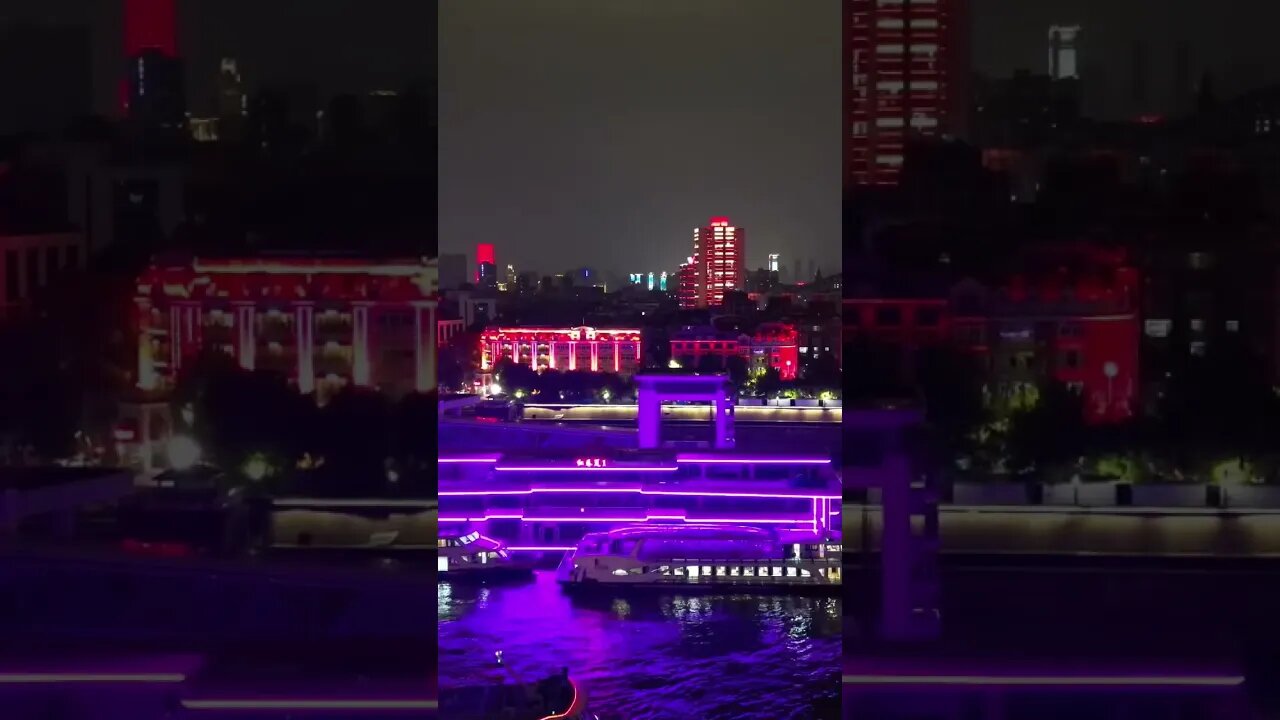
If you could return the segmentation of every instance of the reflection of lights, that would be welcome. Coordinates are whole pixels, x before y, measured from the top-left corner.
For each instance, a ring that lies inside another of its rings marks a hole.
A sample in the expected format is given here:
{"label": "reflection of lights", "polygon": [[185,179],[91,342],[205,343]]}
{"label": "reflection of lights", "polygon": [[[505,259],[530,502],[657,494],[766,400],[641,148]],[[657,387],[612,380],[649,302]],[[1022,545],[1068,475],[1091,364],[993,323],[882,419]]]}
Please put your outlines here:
{"label": "reflection of lights", "polygon": [[496,396],[502,394],[503,390],[500,384],[495,382],[489,386],[488,391],[490,395]]}
{"label": "reflection of lights", "polygon": [[701,497],[734,497],[788,499],[806,499],[820,498],[840,499],[842,495],[835,493],[783,493],[696,491],[648,490],[641,487],[619,488],[590,487],[581,488],[534,487],[526,490],[479,490],[457,491],[439,491],[438,496],[455,496],[526,495],[534,493],[636,493],[647,495],[688,496]]}
{"label": "reflection of lights", "polygon": [[0,684],[52,684],[71,683],[75,684],[138,683],[183,683],[186,679],[183,674],[175,673],[12,673],[0,673]]}
{"label": "reflection of lights", "polygon": [[438,708],[438,701],[424,698],[420,699],[390,700],[346,699],[329,699],[323,700],[299,699],[185,699],[181,701],[184,708],[192,710],[256,710],[407,710],[412,709],[425,710]]}

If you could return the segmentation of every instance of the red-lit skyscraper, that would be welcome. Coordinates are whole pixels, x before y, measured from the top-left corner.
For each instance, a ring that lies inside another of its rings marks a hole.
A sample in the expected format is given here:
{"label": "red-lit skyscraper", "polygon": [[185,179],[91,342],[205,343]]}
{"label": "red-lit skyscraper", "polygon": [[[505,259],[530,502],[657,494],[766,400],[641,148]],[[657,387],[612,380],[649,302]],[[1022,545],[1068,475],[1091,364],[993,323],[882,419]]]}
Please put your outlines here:
{"label": "red-lit skyscraper", "polygon": [[[745,276],[745,232],[743,228],[732,226],[727,217],[713,217],[708,226],[695,229],[693,244],[692,268],[688,270],[682,268],[680,301],[683,307],[711,307],[723,305],[725,292],[742,289]],[[693,281],[695,291],[690,295],[685,292],[687,278]]]}
{"label": "red-lit skyscraper", "polygon": [[176,41],[177,27],[175,0],[124,0],[124,51],[126,58],[134,58],[148,51],[155,51],[167,57],[176,57],[177,53]]}
{"label": "red-lit skyscraper", "polygon": [[479,243],[476,249],[477,268],[476,277],[476,285],[483,287],[491,287],[496,286],[497,279],[494,246],[489,243]]}
{"label": "red-lit skyscraper", "polygon": [[912,136],[964,135],[967,98],[965,77],[969,74],[967,0],[844,0],[843,32],[845,87],[844,129],[846,179],[856,185],[895,185],[904,159],[907,140]]}

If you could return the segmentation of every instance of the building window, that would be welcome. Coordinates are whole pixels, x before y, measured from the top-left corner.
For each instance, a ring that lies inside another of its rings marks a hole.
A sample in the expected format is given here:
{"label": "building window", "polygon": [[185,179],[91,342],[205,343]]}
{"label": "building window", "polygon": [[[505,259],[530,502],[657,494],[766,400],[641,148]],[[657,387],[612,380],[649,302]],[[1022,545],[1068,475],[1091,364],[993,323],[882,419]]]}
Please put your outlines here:
{"label": "building window", "polygon": [[901,310],[897,307],[880,307],[876,313],[876,321],[879,326],[897,326],[901,324]]}
{"label": "building window", "polygon": [[1225,329],[1229,332],[1239,332],[1239,320],[1228,320],[1225,324]]}
{"label": "building window", "polygon": [[1168,336],[1171,330],[1172,325],[1172,321],[1168,319],[1147,319],[1144,324],[1145,333],[1148,337],[1157,338],[1163,338]]}
{"label": "building window", "polygon": [[919,310],[916,316],[916,321],[919,326],[926,327],[935,327],[940,324],[941,314],[939,308],[926,307]]}
{"label": "building window", "polygon": [[1192,341],[1189,347],[1191,355],[1201,357],[1205,355],[1206,351],[1206,343],[1203,341]]}
{"label": "building window", "polygon": [[1205,323],[1203,319],[1191,319],[1189,325],[1191,331],[1196,332],[1203,332]]}
{"label": "building window", "polygon": [[40,287],[39,274],[39,255],[37,250],[30,250],[26,252],[27,295],[29,297]]}

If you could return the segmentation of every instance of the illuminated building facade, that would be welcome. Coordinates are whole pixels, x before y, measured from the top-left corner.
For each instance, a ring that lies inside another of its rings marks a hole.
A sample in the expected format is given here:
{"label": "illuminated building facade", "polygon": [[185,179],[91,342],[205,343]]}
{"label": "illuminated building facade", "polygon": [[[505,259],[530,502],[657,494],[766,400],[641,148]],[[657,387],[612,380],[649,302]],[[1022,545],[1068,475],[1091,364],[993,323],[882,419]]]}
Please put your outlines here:
{"label": "illuminated building facade", "polygon": [[755,456],[736,452],[683,453],[661,450],[600,450],[561,455],[504,453],[440,454],[440,523],[468,527],[511,544],[511,550],[552,551],[572,548],[585,534],[647,523],[666,524],[679,523],[745,525],[817,534],[837,545],[840,541],[841,485],[829,458],[812,456]]}
{"label": "illuminated building facade", "polygon": [[496,288],[497,282],[497,269],[493,244],[482,243],[477,245],[476,255],[477,261],[476,286],[483,288]]}
{"label": "illuminated building facade", "polygon": [[492,371],[502,359],[526,365],[536,371],[545,369],[619,373],[630,376],[641,369],[643,355],[640,329],[606,329],[586,327],[562,328],[522,327],[518,328],[492,328],[482,334],[482,371]]}
{"label": "illuminated building facade", "polygon": [[264,369],[280,372],[303,393],[329,394],[345,385],[374,388],[394,394],[435,389],[436,319],[437,297],[435,262],[418,260],[373,262],[353,260],[288,258],[240,260],[198,258],[181,264],[153,265],[138,280],[136,298],[138,342],[138,387],[148,391],[170,389],[184,367],[204,350],[219,350],[233,357],[246,370]]}
{"label": "illuminated building facade", "polygon": [[751,335],[736,335],[729,333],[720,333],[710,328],[689,328],[674,335],[670,342],[671,356],[683,367],[695,370],[704,366],[704,357],[715,357],[722,369],[730,357],[741,357],[747,364],[748,372],[760,373],[767,368],[775,369],[783,380],[796,379],[799,364],[798,343],[798,333],[794,327],[780,323],[764,323]]}
{"label": "illuminated building facade", "polygon": [[715,307],[723,305],[726,291],[743,290],[745,279],[745,229],[731,225],[727,217],[713,217],[708,226],[695,229],[693,241],[693,254],[688,265],[681,268],[680,299],[681,307]]}
{"label": "illuminated building facade", "polygon": [[967,14],[963,11],[968,0],[844,0],[845,104],[845,163],[847,180],[855,185],[895,185],[904,162],[907,143],[911,135],[934,136],[962,133],[968,98],[964,80],[969,72]]}

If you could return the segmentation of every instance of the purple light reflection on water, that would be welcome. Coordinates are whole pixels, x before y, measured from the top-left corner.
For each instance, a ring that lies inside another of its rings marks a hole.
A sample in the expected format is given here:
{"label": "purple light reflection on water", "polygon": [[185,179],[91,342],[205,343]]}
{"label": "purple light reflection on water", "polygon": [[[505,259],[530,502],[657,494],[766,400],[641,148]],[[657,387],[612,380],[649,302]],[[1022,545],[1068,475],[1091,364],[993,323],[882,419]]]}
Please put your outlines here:
{"label": "purple light reflection on water", "polygon": [[[734,717],[746,720],[790,720],[837,716],[841,693],[842,601],[837,598],[666,596],[572,600],[562,593],[550,572],[537,572],[532,582],[488,587],[440,583],[438,591],[440,681],[442,688],[472,684],[494,671],[494,652],[502,649],[505,663],[526,679],[535,680],[566,665],[584,687],[593,710],[606,717],[652,720],[671,718]],[[778,704],[779,697],[806,699]]]}

